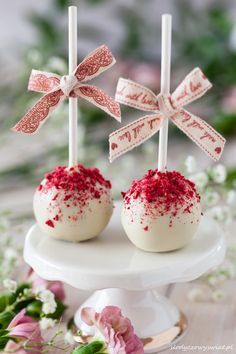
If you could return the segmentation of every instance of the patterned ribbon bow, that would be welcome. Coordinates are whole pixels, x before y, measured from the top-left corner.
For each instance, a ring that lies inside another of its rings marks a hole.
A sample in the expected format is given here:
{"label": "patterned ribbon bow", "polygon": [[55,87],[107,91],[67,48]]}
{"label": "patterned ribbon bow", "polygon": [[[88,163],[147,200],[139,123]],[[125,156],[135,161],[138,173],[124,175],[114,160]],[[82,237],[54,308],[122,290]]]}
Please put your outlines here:
{"label": "patterned ribbon bow", "polygon": [[27,134],[32,134],[36,132],[46,120],[51,112],[55,109],[62,100],[68,97],[81,97],[85,99],[101,109],[119,121],[121,121],[120,107],[118,103],[99,88],[83,83],[97,76],[111,67],[115,63],[115,59],[109,49],[104,45],[92,52],[79,64],[72,75],[61,76],[51,73],[33,70],[30,77],[28,87],[29,90],[43,93],[46,93],[25,115],[12,129],[13,131],[26,133]]}
{"label": "patterned ribbon bow", "polygon": [[215,161],[219,159],[222,153],[225,142],[225,139],[203,120],[182,108],[184,106],[205,94],[212,86],[199,68],[195,68],[183,81],[171,95],[166,95],[160,94],[157,96],[150,90],[132,81],[121,78],[118,82],[116,94],[116,101],[141,110],[153,112],[155,114],[147,115],[129,124],[114,132],[109,136],[110,154],[110,160],[112,162],[116,158],[144,142],[159,131],[163,120],[168,118]]}

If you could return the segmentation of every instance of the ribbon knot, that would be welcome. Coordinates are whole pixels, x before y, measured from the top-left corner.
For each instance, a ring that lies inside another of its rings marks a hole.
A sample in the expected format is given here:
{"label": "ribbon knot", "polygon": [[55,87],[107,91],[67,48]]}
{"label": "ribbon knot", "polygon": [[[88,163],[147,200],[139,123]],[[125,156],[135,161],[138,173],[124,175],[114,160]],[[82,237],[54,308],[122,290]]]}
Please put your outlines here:
{"label": "ribbon knot", "polygon": [[119,79],[116,92],[116,101],[134,108],[153,113],[146,115],[114,132],[109,136],[110,154],[110,161],[111,161],[144,142],[158,132],[164,119],[168,118],[193,141],[208,155],[215,161],[219,159],[222,153],[225,143],[225,139],[208,124],[200,118],[184,109],[183,107],[199,98],[203,95],[211,88],[211,84],[199,68],[196,68],[190,72],[171,95],[158,94],[157,96],[149,89],[132,81],[121,78]]}
{"label": "ribbon knot", "polygon": [[176,111],[172,104],[171,99],[171,95],[168,95],[162,94],[161,93],[157,95],[157,99],[158,107],[157,113],[159,110],[163,115],[164,118],[168,118],[176,112]]}
{"label": "ribbon knot", "polygon": [[66,97],[69,97],[74,88],[78,85],[78,81],[76,77],[73,75],[65,75],[61,77],[60,82],[60,88]]}
{"label": "ribbon knot", "polygon": [[104,45],[91,52],[80,64],[79,64],[72,75],[65,75],[61,77],[57,74],[32,70],[28,86],[28,90],[39,92],[46,94],[25,114],[25,116],[11,129],[16,132],[22,132],[28,134],[32,134],[37,132],[41,126],[46,120],[51,112],[57,107],[62,100],[71,96],[83,98],[101,109],[120,122],[121,120],[120,108],[118,103],[99,88],[91,85],[85,84],[85,82],[101,74],[115,64],[115,59],[109,49]]}

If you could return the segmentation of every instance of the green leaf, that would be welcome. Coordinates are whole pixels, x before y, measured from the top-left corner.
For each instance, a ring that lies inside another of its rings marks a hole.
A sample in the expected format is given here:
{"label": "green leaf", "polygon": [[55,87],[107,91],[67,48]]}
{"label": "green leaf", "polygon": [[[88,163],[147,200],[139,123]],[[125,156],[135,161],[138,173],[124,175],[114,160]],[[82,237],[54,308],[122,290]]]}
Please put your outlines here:
{"label": "green leaf", "polygon": [[16,298],[15,294],[9,292],[5,292],[0,294],[0,312],[4,311],[7,306],[12,304],[16,299]]}
{"label": "green leaf", "polygon": [[25,308],[33,301],[35,301],[31,298],[29,299],[25,299],[17,303],[14,307],[14,311],[17,313],[21,311],[21,310]]}
{"label": "green leaf", "polygon": [[75,349],[72,353],[73,354],[91,354],[102,353],[101,350],[103,350],[105,345],[104,341],[96,340],[94,341],[89,343],[81,346]]}
{"label": "green leaf", "polygon": [[4,349],[6,345],[9,340],[9,337],[3,336],[4,337],[0,337],[0,348],[1,352],[3,348]]}
{"label": "green leaf", "polygon": [[26,308],[26,313],[29,317],[30,316],[35,319],[39,319],[41,314],[42,308],[42,302],[38,300],[35,300],[29,304],[28,305]]}
{"label": "green leaf", "polygon": [[224,113],[217,116],[214,121],[214,126],[217,131],[222,134],[226,136],[234,135],[236,132],[236,113],[226,114],[225,115]]}
{"label": "green leaf", "polygon": [[228,188],[236,188],[236,169],[231,169],[233,170],[229,170],[227,174],[227,177],[226,184]]}
{"label": "green leaf", "polygon": [[9,336],[8,338],[9,331],[7,330],[0,330],[0,350],[5,348],[6,343],[7,343],[10,338]]}
{"label": "green leaf", "polygon": [[20,284],[17,288],[17,289],[15,293],[18,298],[19,295],[23,295],[24,289],[30,289],[31,287],[32,286],[28,283],[24,283]]}
{"label": "green leaf", "polygon": [[60,9],[58,10],[63,10],[65,9],[70,5],[68,0],[55,0],[55,2],[56,6]]}
{"label": "green leaf", "polygon": [[14,318],[15,314],[14,312],[6,311],[2,311],[4,312],[0,313],[0,329],[2,330],[7,328],[13,318]]}

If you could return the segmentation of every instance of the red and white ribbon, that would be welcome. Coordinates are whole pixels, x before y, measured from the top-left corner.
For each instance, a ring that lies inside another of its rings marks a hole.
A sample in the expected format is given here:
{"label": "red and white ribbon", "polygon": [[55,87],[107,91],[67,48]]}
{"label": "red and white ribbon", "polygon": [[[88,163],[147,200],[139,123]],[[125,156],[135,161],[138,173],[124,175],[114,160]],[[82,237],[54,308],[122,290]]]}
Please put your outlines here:
{"label": "red and white ribbon", "polygon": [[104,45],[92,52],[78,65],[72,76],[66,75],[61,77],[58,75],[51,73],[32,70],[32,72],[29,80],[28,89],[32,91],[40,92],[45,94],[25,115],[12,129],[13,131],[26,133],[27,134],[33,134],[37,132],[41,126],[47,119],[49,115],[58,105],[63,99],[70,97],[81,97],[85,99],[103,110],[108,114],[121,122],[121,116],[119,104],[98,87],[85,84],[88,80],[92,79],[108,69],[115,63],[115,59],[109,49]]}
{"label": "red and white ribbon", "polygon": [[141,110],[152,112],[152,115],[147,115],[129,124],[114,132],[109,136],[110,158],[111,162],[118,157],[142,143],[158,132],[164,119],[168,118],[215,161],[219,159],[222,153],[225,143],[225,139],[208,124],[204,120],[185,110],[183,107],[199,98],[207,92],[212,86],[199,68],[196,68],[188,74],[182,82],[172,94],[168,96],[160,94],[156,96],[152,91],[132,81],[121,78],[118,82],[116,94],[116,101]]}

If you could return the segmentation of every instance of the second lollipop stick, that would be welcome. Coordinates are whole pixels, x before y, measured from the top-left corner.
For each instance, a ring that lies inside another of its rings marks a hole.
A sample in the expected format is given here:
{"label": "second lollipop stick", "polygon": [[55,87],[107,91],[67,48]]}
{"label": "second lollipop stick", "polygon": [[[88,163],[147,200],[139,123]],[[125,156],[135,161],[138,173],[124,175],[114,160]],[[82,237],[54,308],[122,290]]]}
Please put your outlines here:
{"label": "second lollipop stick", "polygon": [[[170,80],[171,58],[171,42],[172,20],[172,16],[168,14],[164,14],[162,17],[162,40],[161,63],[161,93],[164,94],[169,95],[170,91]],[[168,136],[168,119],[164,119],[162,126],[160,130],[159,139],[159,145],[158,168],[159,171],[165,171],[167,167],[167,158]]]}

